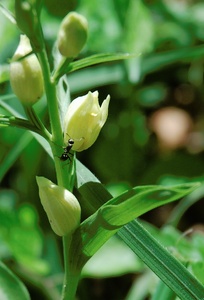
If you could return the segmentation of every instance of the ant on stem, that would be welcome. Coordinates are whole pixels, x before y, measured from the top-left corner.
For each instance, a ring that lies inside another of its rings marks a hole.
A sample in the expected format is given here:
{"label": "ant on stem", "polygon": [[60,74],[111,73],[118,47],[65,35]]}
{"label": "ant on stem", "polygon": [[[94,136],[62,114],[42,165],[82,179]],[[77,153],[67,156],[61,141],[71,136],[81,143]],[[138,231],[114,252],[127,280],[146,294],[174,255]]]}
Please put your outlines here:
{"label": "ant on stem", "polygon": [[64,151],[60,157],[58,158],[62,161],[65,161],[69,159],[71,162],[70,156],[68,155],[72,155],[70,152],[74,143],[74,140],[70,138],[68,141],[68,143],[66,147],[63,147]]}

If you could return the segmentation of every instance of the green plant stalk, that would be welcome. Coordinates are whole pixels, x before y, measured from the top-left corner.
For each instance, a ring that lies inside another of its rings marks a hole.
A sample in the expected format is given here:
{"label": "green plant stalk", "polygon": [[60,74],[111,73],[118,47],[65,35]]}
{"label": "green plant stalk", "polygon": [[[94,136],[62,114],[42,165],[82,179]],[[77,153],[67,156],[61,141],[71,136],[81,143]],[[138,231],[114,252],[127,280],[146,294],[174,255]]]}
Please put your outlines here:
{"label": "green plant stalk", "polygon": [[62,142],[62,132],[59,115],[58,110],[58,103],[57,98],[56,87],[55,83],[51,80],[51,75],[50,66],[48,61],[47,54],[45,49],[44,47],[42,51],[38,53],[38,57],[41,65],[43,74],[45,91],[47,99],[47,103],[49,112],[51,128],[52,133],[53,137],[53,140],[56,141]]}
{"label": "green plant stalk", "polygon": [[58,184],[66,188],[69,188],[66,183],[66,169],[62,167],[62,163],[59,158],[60,153],[59,152],[60,148],[62,149],[63,141],[63,137],[59,114],[56,87],[55,83],[51,79],[51,73],[46,51],[44,47],[38,54],[39,61],[41,65],[43,74],[45,91],[47,99],[47,102],[50,120],[52,136],[50,140],[49,139],[50,144],[53,154],[54,159],[57,178]]}
{"label": "green plant stalk", "polygon": [[58,81],[62,75],[64,75],[66,73],[66,69],[67,69],[70,62],[73,61],[73,58],[69,58],[63,57],[62,58],[53,75],[53,81],[58,82]]}
{"label": "green plant stalk", "polygon": [[[72,168],[70,173],[67,174],[67,168],[64,168],[63,163],[59,158],[58,145],[63,145],[63,135],[60,121],[58,105],[56,87],[56,83],[51,78],[51,74],[47,56],[45,49],[43,49],[38,55],[41,65],[43,73],[44,80],[45,92],[47,97],[47,101],[50,119],[52,135],[52,139],[50,143],[53,153],[57,178],[58,185],[68,189],[69,191],[73,190],[75,175],[75,167]],[[68,254],[70,253],[71,236],[64,236],[63,239],[64,268],[65,272],[64,279],[62,294],[62,300],[70,300],[74,299],[80,276],[81,270],[75,270],[71,266],[72,257]]]}
{"label": "green plant stalk", "polygon": [[81,272],[81,270],[76,270],[72,264],[72,259],[70,256],[70,251],[69,251],[72,239],[72,236],[70,235],[63,237],[63,242],[64,260],[65,268],[66,272],[65,273],[63,287],[62,296],[61,300],[71,300],[75,299],[76,292],[80,278]]}

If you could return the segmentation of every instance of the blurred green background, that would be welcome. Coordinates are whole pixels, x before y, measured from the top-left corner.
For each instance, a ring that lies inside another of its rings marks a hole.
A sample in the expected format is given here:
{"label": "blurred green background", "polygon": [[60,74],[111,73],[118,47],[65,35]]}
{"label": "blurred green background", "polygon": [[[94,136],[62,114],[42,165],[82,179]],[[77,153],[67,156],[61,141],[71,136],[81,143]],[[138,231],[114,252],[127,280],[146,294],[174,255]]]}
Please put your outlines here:
{"label": "blurred green background", "polygon": [[[80,55],[80,58],[97,53],[106,52],[126,52],[139,54],[135,58],[122,62],[109,63],[80,70],[68,76],[72,99],[91,91],[98,90],[101,102],[109,93],[111,97],[109,117],[96,143],[89,149],[76,155],[78,159],[83,163],[116,195],[131,187],[146,184],[175,184],[193,180],[202,181],[204,161],[204,90],[203,73],[204,51],[204,1],[182,0],[116,0],[90,1],[44,0],[41,20],[50,59],[61,19],[71,10],[75,10],[85,16],[89,23],[89,38],[86,46]],[[39,201],[35,175],[42,175],[55,182],[55,174],[52,161],[34,138],[23,130],[5,127],[0,129],[0,253],[0,257],[11,264],[14,270],[26,280],[23,275],[25,264],[29,264],[28,273],[32,270],[33,279],[27,282],[35,298],[36,293],[41,293],[41,299],[48,299],[43,287],[41,287],[39,277],[62,272],[60,243],[52,234],[47,219]],[[24,114],[23,109],[12,93],[9,81],[9,62],[19,42],[19,31],[1,12],[0,41],[0,100],[11,105],[17,112]],[[83,280],[80,288],[83,293],[80,299],[124,299],[130,284],[130,278],[123,276],[107,280],[95,280],[91,292],[89,288],[94,282]],[[190,210],[185,215],[179,225],[179,229],[184,230],[195,224],[202,224],[204,219],[203,200],[203,191],[201,190]],[[174,204],[160,208],[145,215],[144,219],[159,227],[166,222]],[[43,101],[34,107],[46,122],[48,114],[43,109]],[[14,13],[14,0],[0,1]],[[4,109],[0,107],[0,114],[7,114]],[[60,284],[61,277],[55,280]],[[130,274],[132,283],[134,276]]]}

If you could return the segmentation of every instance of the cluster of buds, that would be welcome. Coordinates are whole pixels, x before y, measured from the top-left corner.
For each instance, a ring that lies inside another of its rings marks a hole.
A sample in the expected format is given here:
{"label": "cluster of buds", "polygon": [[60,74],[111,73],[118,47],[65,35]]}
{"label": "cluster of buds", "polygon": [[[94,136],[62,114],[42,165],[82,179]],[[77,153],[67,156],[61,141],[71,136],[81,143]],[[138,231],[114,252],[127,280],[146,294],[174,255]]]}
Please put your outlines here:
{"label": "cluster of buds", "polygon": [[[71,144],[72,149],[76,151],[81,151],[87,149],[94,143],[98,136],[102,127],[107,119],[110,98],[109,94],[100,107],[98,101],[98,92],[96,91],[93,93],[89,92],[86,96],[79,97],[72,101],[72,102],[68,108],[65,118],[64,128],[65,132],[65,143],[68,143],[68,136],[71,135],[73,139],[73,144]],[[80,221],[81,209],[78,201],[72,193],[60,186],[58,186],[49,180],[43,177],[37,177],[37,181],[39,188],[39,193],[42,204],[47,214],[51,226],[53,230],[57,235],[62,236],[72,233],[79,225]]]}
{"label": "cluster of buds", "polygon": [[[41,67],[36,55],[33,52],[29,38],[27,36],[33,38],[32,32],[37,29],[38,13],[38,8],[36,0],[30,0],[27,7],[26,1],[18,0],[16,3],[16,14],[19,27],[28,35],[21,35],[19,45],[12,59],[10,70],[10,80],[13,91],[24,105],[32,105],[38,101],[42,96],[44,91],[44,85]],[[82,151],[90,147],[96,140],[107,118],[110,96],[108,95],[100,107],[98,99],[98,91],[92,92],[88,92],[86,96],[79,97],[72,101],[68,108],[64,121],[64,143],[67,144],[71,136],[72,143],[70,147],[75,151]],[[39,195],[43,206],[45,210],[52,228],[55,233],[60,236],[64,236],[73,233],[80,224],[81,210],[79,202],[71,192],[43,177],[37,177],[37,181],[39,188]],[[87,38],[87,22],[85,18],[77,13],[71,12],[63,20],[60,27],[57,42],[59,52],[66,58],[74,58],[79,54],[86,42]],[[27,28],[20,17],[23,13],[30,22],[30,27]],[[36,16],[32,14],[32,5],[35,5]]]}
{"label": "cluster of buds", "polygon": [[[17,24],[27,35],[21,35],[20,42],[12,59],[10,70],[10,80],[13,91],[24,105],[32,105],[40,99],[44,90],[44,85],[41,67],[37,58],[33,51],[29,38],[30,37],[33,45],[37,48],[39,47],[35,46],[38,42],[35,43],[35,33],[38,27],[39,2],[19,0],[15,2]],[[87,39],[88,25],[86,19],[76,12],[70,12],[63,20],[60,27],[57,41],[59,52],[65,57],[73,58],[77,56],[85,44]],[[32,7],[35,6],[36,15],[32,13]],[[23,17],[25,13],[25,19]]]}
{"label": "cluster of buds", "polygon": [[[70,136],[74,141],[73,150],[78,151],[82,151],[90,147],[96,140],[108,116],[108,109],[110,98],[109,94],[100,107],[98,100],[98,92],[96,91],[77,98],[69,105],[65,118],[64,125],[64,141],[66,145]],[[42,97],[44,90],[43,76],[40,64],[36,56],[33,52],[30,41],[26,35],[21,35],[20,42],[12,59],[10,70],[10,80],[13,91],[24,105],[32,105],[38,101]],[[60,27],[57,41],[59,50],[64,57],[73,57],[77,56],[85,44],[87,37],[87,22],[85,18],[76,12],[69,12],[62,22]],[[24,7],[24,2],[20,0],[18,9],[22,14],[22,10]]]}

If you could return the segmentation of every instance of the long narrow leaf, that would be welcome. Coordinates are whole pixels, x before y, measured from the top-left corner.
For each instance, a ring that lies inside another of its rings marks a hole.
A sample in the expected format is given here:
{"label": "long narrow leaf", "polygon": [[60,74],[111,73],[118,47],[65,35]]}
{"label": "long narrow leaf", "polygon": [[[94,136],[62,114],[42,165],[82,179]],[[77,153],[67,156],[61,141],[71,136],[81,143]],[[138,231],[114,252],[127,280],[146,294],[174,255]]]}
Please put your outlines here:
{"label": "long narrow leaf", "polygon": [[152,269],[155,274],[159,277],[183,300],[204,300],[204,287],[196,279],[193,275],[189,273],[187,269],[177,260],[165,249],[148,233],[138,221],[134,220],[134,221],[125,226],[117,232],[118,234],[129,247]]}
{"label": "long narrow leaf", "polygon": [[129,59],[140,55],[136,54],[122,53],[115,54],[109,53],[101,53],[103,54],[98,54],[90,56],[80,60],[70,63],[68,68],[68,72],[73,72],[79,69],[80,69],[97,64],[102,63],[110,62],[120,60]]}
{"label": "long narrow leaf", "polygon": [[[148,211],[154,208],[179,199],[193,191],[198,186],[195,184],[186,184],[172,187],[154,186],[147,186],[137,187],[128,191],[120,196],[117,197],[110,200],[103,205],[92,215],[82,223],[75,233],[72,246],[73,250],[73,255],[77,255],[81,266],[92,256],[93,256],[98,249],[113,235],[124,225]],[[80,253],[75,253],[77,248]],[[81,253],[81,248],[83,253]]]}
{"label": "long narrow leaf", "polygon": [[173,63],[180,62],[185,60],[189,61],[195,58],[196,59],[203,58],[204,54],[204,47],[202,44],[201,46],[197,46],[193,47],[178,49],[170,51],[166,51],[162,53],[151,54],[147,56],[142,59],[141,68],[141,72],[143,76],[147,74],[155,71],[169,65]]}
{"label": "long narrow leaf", "polygon": [[68,61],[67,65],[62,65],[62,68],[56,71],[58,72],[53,77],[57,80],[63,75],[67,73],[73,72],[80,69],[94,65],[102,63],[110,62],[114,61],[127,59],[139,56],[139,54],[119,53],[101,53],[103,54],[98,54],[87,57],[70,63]]}

